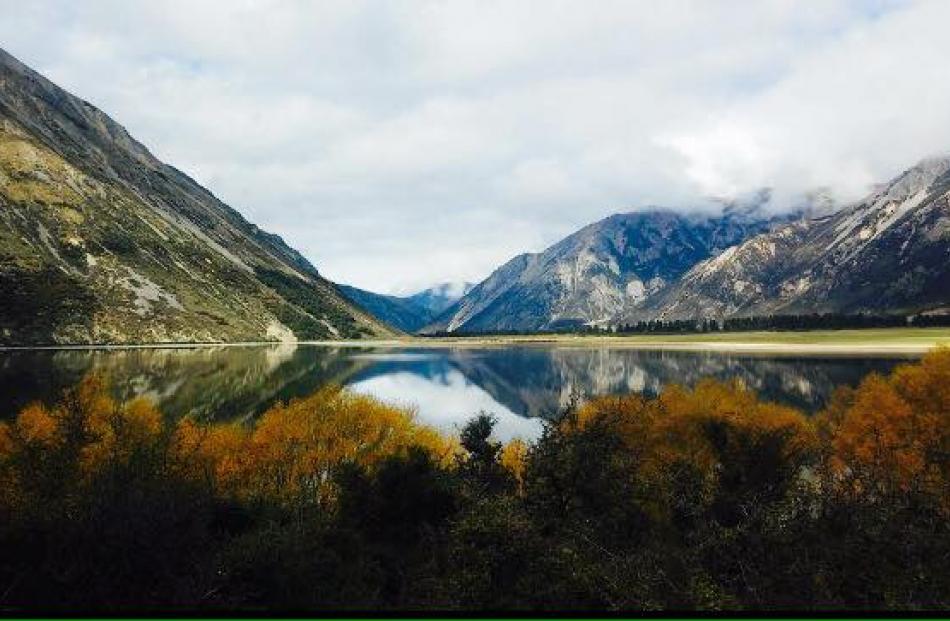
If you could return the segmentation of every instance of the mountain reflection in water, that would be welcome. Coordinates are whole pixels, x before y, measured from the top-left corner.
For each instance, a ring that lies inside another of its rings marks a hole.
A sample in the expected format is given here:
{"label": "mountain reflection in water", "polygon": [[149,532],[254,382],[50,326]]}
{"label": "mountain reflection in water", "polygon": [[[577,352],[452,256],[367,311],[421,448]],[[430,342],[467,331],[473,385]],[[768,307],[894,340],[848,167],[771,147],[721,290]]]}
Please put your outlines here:
{"label": "mountain reflection in water", "polygon": [[498,436],[534,436],[541,430],[540,418],[549,418],[563,409],[575,394],[580,400],[597,395],[628,392],[658,393],[664,384],[692,385],[703,377],[737,378],[766,398],[813,412],[823,406],[837,385],[855,385],[870,372],[887,373],[901,358],[837,357],[772,357],[725,354],[598,348],[518,346],[493,348],[377,349],[299,345],[97,350],[0,351],[0,417],[11,418],[20,407],[33,400],[53,401],[63,389],[95,370],[109,379],[118,398],[144,396],[154,401],[169,416],[191,415],[206,419],[243,419],[257,415],[275,402],[310,393],[325,384],[340,384],[380,398],[414,407],[423,421],[450,431],[481,410],[499,417]]}

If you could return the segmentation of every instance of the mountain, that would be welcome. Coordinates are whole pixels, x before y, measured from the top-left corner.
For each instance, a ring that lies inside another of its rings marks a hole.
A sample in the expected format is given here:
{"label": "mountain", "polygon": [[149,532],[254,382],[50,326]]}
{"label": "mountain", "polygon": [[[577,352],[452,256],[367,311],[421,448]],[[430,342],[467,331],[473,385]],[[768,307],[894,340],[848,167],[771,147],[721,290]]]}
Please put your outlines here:
{"label": "mountain", "polygon": [[775,222],[762,216],[759,207],[768,197],[762,194],[752,203],[727,205],[720,216],[686,215],[662,209],[614,215],[585,227],[540,253],[519,255],[505,264],[452,305],[434,322],[425,328],[424,332],[469,332],[511,330],[545,330],[588,324],[607,324],[617,317],[645,305],[696,264],[753,235],[767,231]]}
{"label": "mountain", "polygon": [[434,318],[442,313],[474,287],[473,283],[461,282],[445,282],[408,296],[408,300],[428,310]]}
{"label": "mountain", "polygon": [[179,170],[161,162],[102,111],[62,90],[0,49],[0,300],[0,344],[169,342],[320,339],[389,334],[390,330],[345,299],[308,261],[276,235],[262,231]]}
{"label": "mountain", "polygon": [[340,290],[349,300],[375,317],[389,325],[403,332],[412,333],[419,329],[431,321],[433,316],[426,308],[413,302],[407,298],[396,296],[375,293],[347,285],[339,285]]}
{"label": "mountain", "polygon": [[950,311],[950,156],[925,159],[862,200],[827,216],[797,221],[755,237],[691,268],[675,285],[648,302],[643,314],[664,318],[721,317],[787,313],[841,312],[910,313],[922,311]]}
{"label": "mountain", "polygon": [[349,300],[387,324],[404,332],[413,333],[427,325],[472,287],[467,283],[443,283],[412,295],[403,297],[375,293],[345,285],[340,285],[340,289]]}

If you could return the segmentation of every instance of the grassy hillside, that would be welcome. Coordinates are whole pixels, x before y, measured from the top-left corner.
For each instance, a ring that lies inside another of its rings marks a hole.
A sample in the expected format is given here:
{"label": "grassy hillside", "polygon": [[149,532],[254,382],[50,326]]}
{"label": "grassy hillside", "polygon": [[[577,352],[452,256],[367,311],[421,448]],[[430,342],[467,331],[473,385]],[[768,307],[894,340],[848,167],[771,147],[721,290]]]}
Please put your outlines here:
{"label": "grassy hillside", "polygon": [[54,85],[0,50],[0,298],[0,344],[198,342],[354,338],[391,335],[392,331],[350,303],[301,256],[278,237],[261,230],[184,174],[160,161],[104,113]]}

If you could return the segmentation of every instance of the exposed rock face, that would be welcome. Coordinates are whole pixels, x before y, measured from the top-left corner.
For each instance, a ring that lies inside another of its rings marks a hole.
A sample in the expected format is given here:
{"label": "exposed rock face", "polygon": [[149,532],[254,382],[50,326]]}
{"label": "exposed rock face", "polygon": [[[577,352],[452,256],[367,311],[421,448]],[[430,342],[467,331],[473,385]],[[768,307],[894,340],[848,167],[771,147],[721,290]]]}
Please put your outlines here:
{"label": "exposed rock face", "polygon": [[625,313],[636,312],[697,263],[755,234],[767,230],[772,223],[752,209],[738,209],[733,206],[717,217],[681,215],[665,209],[615,215],[588,226],[538,254],[526,254],[515,257],[470,291],[424,331],[441,331],[542,330],[579,325],[606,325]]}
{"label": "exposed rock face", "polygon": [[180,171],[161,162],[102,111],[62,90],[0,49],[0,300],[0,344],[271,340],[355,337],[389,333],[388,329],[343,298],[334,284],[322,278],[311,264],[279,237],[260,230]]}
{"label": "exposed rock face", "polygon": [[871,312],[906,313],[946,308],[950,303],[950,157],[926,159],[868,197],[829,216],[795,222],[749,240],[693,267],[672,287],[651,301],[647,310],[662,318],[718,317],[780,313],[842,312],[849,313]]}

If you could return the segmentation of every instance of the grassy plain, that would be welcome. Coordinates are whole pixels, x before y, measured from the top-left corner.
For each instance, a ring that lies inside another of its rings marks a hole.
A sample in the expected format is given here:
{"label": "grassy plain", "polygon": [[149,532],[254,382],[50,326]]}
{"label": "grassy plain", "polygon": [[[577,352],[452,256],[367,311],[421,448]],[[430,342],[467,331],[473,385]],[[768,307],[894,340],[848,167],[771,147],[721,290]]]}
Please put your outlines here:
{"label": "grassy plain", "polygon": [[656,349],[781,354],[813,353],[817,354],[886,353],[922,353],[939,346],[950,346],[950,328],[895,328],[840,330],[730,332],[720,333],[674,334],[579,335],[571,334],[515,335],[438,337],[410,337],[394,341],[380,341],[380,345],[391,343],[401,345],[444,347],[449,346],[477,346],[534,345]]}

